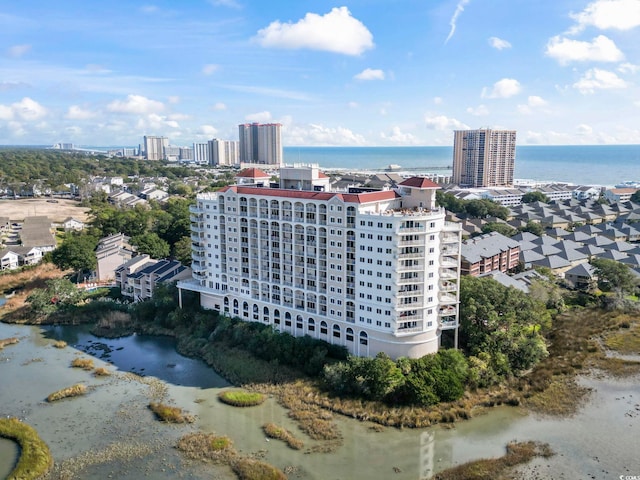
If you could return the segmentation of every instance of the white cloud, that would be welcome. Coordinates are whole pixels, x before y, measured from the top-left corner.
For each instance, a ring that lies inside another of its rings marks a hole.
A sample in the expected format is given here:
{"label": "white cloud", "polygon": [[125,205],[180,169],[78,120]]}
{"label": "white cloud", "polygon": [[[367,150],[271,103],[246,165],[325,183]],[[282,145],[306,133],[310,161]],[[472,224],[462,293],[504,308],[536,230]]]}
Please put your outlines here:
{"label": "white cloud", "polygon": [[246,122],[251,122],[266,123],[272,121],[272,116],[270,112],[268,111],[261,111],[263,112],[258,112],[250,114],[245,117]]}
{"label": "white cloud", "polygon": [[210,3],[214,6],[222,6],[232,8],[239,9],[242,7],[241,6],[237,1],[233,0],[210,0]]}
{"label": "white cloud", "polygon": [[440,105],[444,102],[443,101],[442,97],[437,96],[433,98],[433,103],[436,105]]}
{"label": "white cloud", "polygon": [[30,86],[30,85],[24,82],[6,81],[0,81],[0,91],[6,91],[14,89],[25,88],[31,87]]}
{"label": "white cloud", "polygon": [[197,134],[201,137],[204,137],[208,139],[214,138],[218,133],[218,131],[214,126],[208,125],[201,125],[198,130]]}
{"label": "white cloud", "polygon": [[515,79],[507,78],[503,78],[494,84],[490,92],[485,86],[481,94],[481,98],[509,98],[520,93],[521,89],[520,83]]}
{"label": "white cloud", "polygon": [[471,128],[465,124],[454,118],[450,118],[444,115],[437,115],[425,114],[425,122],[428,129],[444,131],[444,130],[465,129]]}
{"label": "white cloud", "polygon": [[541,107],[545,106],[549,103],[541,97],[539,96],[529,96],[528,98],[528,102],[529,106],[534,107]]}
{"label": "white cloud", "polygon": [[164,110],[164,104],[158,101],[152,100],[143,96],[137,95],[128,95],[126,100],[115,100],[107,105],[107,109],[112,112],[117,113],[142,114],[148,114],[160,112]]}
{"label": "white cloud", "polygon": [[28,97],[24,97],[21,101],[13,103],[11,106],[11,111],[12,113],[10,118],[17,118],[28,121],[32,121],[40,119],[46,116],[48,113],[47,109],[35,101]]}
{"label": "white cloud", "polygon": [[351,101],[347,103],[348,108],[353,109],[359,108],[359,104],[358,103],[354,101]]}
{"label": "white cloud", "polygon": [[594,68],[587,71],[580,80],[573,85],[573,87],[579,90],[583,94],[593,94],[598,89],[621,89],[627,87],[627,83],[613,72],[596,68]]}
{"label": "white cloud", "polygon": [[202,71],[203,74],[208,76],[213,74],[214,73],[219,70],[219,65],[215,64],[207,64],[203,66]]}
{"label": "white cloud", "polygon": [[593,128],[590,126],[586,124],[581,124],[576,127],[576,133],[581,136],[591,136],[593,133]]}
{"label": "white cloud", "polygon": [[394,126],[389,134],[383,133],[382,131],[380,135],[381,139],[388,143],[391,143],[401,145],[414,145],[418,144],[418,140],[413,134],[409,133],[402,132],[400,126]]}
{"label": "white cloud", "polygon": [[450,27],[449,33],[444,43],[446,44],[451,39],[455,32],[458,18],[462,13],[464,11],[464,7],[469,3],[469,0],[460,0],[457,5],[453,15],[452,16],[449,23]]}
{"label": "white cloud", "polygon": [[590,42],[584,41],[574,40],[558,36],[552,37],[547,44],[546,55],[555,59],[563,65],[573,61],[591,61],[614,62],[620,61],[624,59],[624,55],[612,40],[603,35],[599,35]]}
{"label": "white cloud", "polygon": [[138,131],[150,131],[167,132],[167,128],[177,129],[181,127],[177,121],[169,119],[165,116],[154,113],[150,113],[144,117],[140,117],[137,122],[136,127]]}
{"label": "white cloud", "polygon": [[547,106],[548,102],[539,96],[529,96],[527,100],[527,104],[521,104],[517,106],[518,112],[522,114],[531,114],[533,111],[533,109],[538,109]]}
{"label": "white cloud", "polygon": [[143,13],[148,14],[156,13],[160,9],[155,5],[142,5],[139,10]]}
{"label": "white cloud", "polygon": [[85,120],[93,118],[96,116],[96,113],[89,110],[83,108],[77,105],[73,105],[69,107],[69,108],[65,118],[73,120]]}
{"label": "white cloud", "polygon": [[9,106],[0,104],[0,120],[10,120],[13,118],[14,114],[13,109]]}
{"label": "white cloud", "polygon": [[470,114],[476,116],[485,116],[489,114],[489,110],[488,109],[485,105],[482,104],[475,108],[471,107],[468,107],[466,111]]}
{"label": "white cloud", "polygon": [[20,45],[16,45],[10,46],[7,50],[7,55],[11,57],[18,58],[22,57],[23,56],[31,50],[32,46],[27,44],[24,44]]}
{"label": "white cloud", "polygon": [[500,50],[507,49],[512,47],[511,43],[503,39],[501,39],[497,37],[490,37],[488,40],[490,45],[494,48],[498,50]]}
{"label": "white cloud", "polygon": [[367,68],[353,77],[356,79],[364,81],[373,80],[384,80],[385,76],[384,72],[379,69],[375,69]]}
{"label": "white cloud", "polygon": [[167,101],[171,104],[178,104],[180,101],[180,97],[175,95],[167,97]]}
{"label": "white cloud", "polygon": [[602,30],[608,29],[623,30],[630,30],[640,25],[640,2],[637,0],[596,0],[591,3],[580,13],[570,15],[578,24],[571,29],[571,33],[578,33],[588,26],[593,26]]}
{"label": "white cloud", "polygon": [[620,73],[627,74],[634,74],[640,71],[640,65],[637,65],[629,63],[624,63],[619,65],[617,69]]}
{"label": "white cloud", "polygon": [[353,17],[347,7],[336,7],[323,16],[313,13],[307,13],[304,18],[295,23],[282,23],[278,21],[274,21],[267,27],[258,31],[256,39],[263,47],[272,47],[290,49],[307,49],[327,51],[349,55],[359,55],[369,49],[373,48],[373,36],[363,23]]}
{"label": "white cloud", "polygon": [[329,127],[317,124],[310,124],[307,126],[293,126],[283,129],[283,143],[290,145],[323,146],[362,146],[368,144],[362,135],[355,133],[351,130],[343,127]]}
{"label": "white cloud", "polygon": [[212,109],[216,111],[221,111],[226,110],[227,106],[222,102],[218,102],[213,105]]}

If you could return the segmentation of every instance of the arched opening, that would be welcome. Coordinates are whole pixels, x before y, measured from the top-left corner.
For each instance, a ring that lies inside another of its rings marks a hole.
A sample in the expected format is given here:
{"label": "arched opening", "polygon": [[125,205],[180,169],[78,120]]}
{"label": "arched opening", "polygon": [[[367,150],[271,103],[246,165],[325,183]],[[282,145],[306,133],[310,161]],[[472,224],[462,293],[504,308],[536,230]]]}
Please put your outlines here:
{"label": "arched opening", "polygon": [[333,325],[332,332],[334,338],[340,339],[341,337],[341,330],[339,325]]}

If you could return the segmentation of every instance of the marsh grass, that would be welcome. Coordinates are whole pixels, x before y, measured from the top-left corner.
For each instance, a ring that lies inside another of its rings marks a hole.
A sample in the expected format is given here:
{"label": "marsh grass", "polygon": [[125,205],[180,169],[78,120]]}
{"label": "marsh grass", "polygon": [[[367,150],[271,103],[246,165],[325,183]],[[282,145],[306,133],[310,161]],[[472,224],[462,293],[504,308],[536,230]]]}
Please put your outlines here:
{"label": "marsh grass", "polygon": [[94,376],[109,376],[111,375],[111,371],[104,367],[99,367],[95,369],[93,373]]}
{"label": "marsh grass", "polygon": [[86,394],[87,390],[86,386],[82,384],[77,384],[70,387],[65,388],[52,393],[47,397],[47,402],[52,402],[67,398],[79,396]]}
{"label": "marsh grass", "polygon": [[36,430],[32,427],[22,422],[15,418],[2,418],[0,421],[0,437],[8,438],[17,442],[20,447],[20,457],[15,468],[8,476],[6,480],[20,480],[41,478],[50,470],[53,465],[53,459],[47,445],[39,436]]}
{"label": "marsh grass", "polygon": [[604,340],[606,347],[621,354],[640,354],[640,326],[636,321],[632,324],[628,321],[622,321],[619,323],[620,331],[610,333]]}
{"label": "marsh grass", "polygon": [[185,413],[181,408],[156,402],[151,402],[149,405],[150,410],[154,413],[159,420],[169,423],[192,423],[196,420],[192,415]]}
{"label": "marsh grass", "polygon": [[80,368],[88,371],[94,369],[94,364],[92,359],[86,358],[76,358],[71,362],[71,366],[74,368]]}
{"label": "marsh grass", "polygon": [[233,442],[227,436],[218,436],[213,433],[196,432],[185,435],[178,440],[177,449],[190,459],[214,462],[212,463],[229,465],[240,480],[287,480],[286,476],[281,470],[267,463],[248,457],[240,456],[233,446]]}
{"label": "marsh grass", "polygon": [[237,476],[239,480],[286,480],[287,476],[279,469],[267,463],[254,459],[245,457],[241,457],[231,463],[231,468]]}
{"label": "marsh grass", "polygon": [[299,450],[303,448],[304,444],[301,440],[296,438],[292,433],[284,428],[277,425],[273,423],[268,423],[262,426],[266,436],[270,438],[277,439],[285,442],[291,449]]}
{"label": "marsh grass", "polygon": [[12,338],[0,339],[0,350],[1,350],[6,346],[15,344],[19,343],[19,339],[15,337],[10,337]]}
{"label": "marsh grass", "polygon": [[432,480],[479,480],[503,478],[506,473],[513,467],[526,463],[537,457],[549,458],[554,455],[548,444],[544,444],[536,442],[529,441],[527,442],[511,442],[506,447],[506,453],[503,457],[488,459],[482,459],[470,462],[457,466],[436,474],[432,478]]}
{"label": "marsh grass", "polygon": [[226,404],[238,407],[248,407],[260,405],[266,400],[266,396],[258,392],[251,392],[240,390],[228,390],[219,394],[219,400]]}
{"label": "marsh grass", "polygon": [[177,448],[187,457],[192,459],[213,461],[215,463],[229,463],[232,458],[237,454],[233,448],[233,443],[229,437],[225,436],[218,436],[212,433],[197,432],[188,434],[180,438],[177,444]]}
{"label": "marsh grass", "polygon": [[55,348],[62,349],[67,347],[67,342],[66,342],[62,340],[59,340],[55,342],[54,341],[53,345]]}

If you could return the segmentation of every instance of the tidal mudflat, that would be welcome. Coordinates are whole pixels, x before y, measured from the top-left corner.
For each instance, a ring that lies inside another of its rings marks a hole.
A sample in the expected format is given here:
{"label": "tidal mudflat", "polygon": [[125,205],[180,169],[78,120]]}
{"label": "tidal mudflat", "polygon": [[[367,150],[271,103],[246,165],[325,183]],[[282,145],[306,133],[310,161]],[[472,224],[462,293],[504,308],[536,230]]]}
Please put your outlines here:
{"label": "tidal mudflat", "polygon": [[[0,354],[0,415],[18,416],[34,427],[49,446],[57,464],[50,478],[102,479],[107,478],[236,478],[229,468],[184,459],[174,447],[181,436],[198,430],[229,436],[240,453],[261,459],[300,479],[421,479],[448,467],[479,458],[501,456],[507,442],[533,440],[549,443],[556,455],[549,459],[540,459],[518,469],[522,478],[618,478],[622,475],[640,475],[640,460],[637,456],[636,437],[640,424],[640,383],[637,378],[621,380],[592,377],[582,378],[582,383],[593,390],[588,401],[575,416],[562,419],[528,414],[519,408],[500,407],[449,428],[438,427],[420,430],[385,428],[378,432],[369,424],[342,417],[336,419],[342,435],[341,445],[331,453],[305,453],[317,443],[305,437],[272,397],[257,407],[236,408],[221,404],[217,395],[230,386],[203,363],[177,355],[171,340],[164,337],[128,337],[121,339],[97,339],[82,328],[41,328],[0,324],[0,338],[19,336],[21,343],[6,347]],[[170,425],[157,421],[147,406],[152,400],[172,404],[195,416],[194,424]],[[305,449],[292,450],[283,442],[267,438],[261,426],[272,421],[304,440]],[[50,404],[45,401],[47,394],[78,382],[87,386],[87,394]],[[96,377],[91,372],[69,366],[75,358],[92,358],[95,366],[109,369],[113,375]],[[0,442],[0,473],[17,453],[10,443]],[[65,340],[69,346],[60,349],[53,346],[56,340]]]}

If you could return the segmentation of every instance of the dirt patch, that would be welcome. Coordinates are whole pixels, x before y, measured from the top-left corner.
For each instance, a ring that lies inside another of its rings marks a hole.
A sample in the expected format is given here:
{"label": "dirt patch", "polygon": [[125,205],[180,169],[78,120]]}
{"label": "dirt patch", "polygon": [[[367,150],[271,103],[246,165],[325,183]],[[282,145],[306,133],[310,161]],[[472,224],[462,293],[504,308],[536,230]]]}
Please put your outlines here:
{"label": "dirt patch", "polygon": [[63,199],[55,199],[55,203],[51,199],[43,198],[37,198],[33,199],[8,199],[0,200],[0,216],[9,217],[12,222],[20,222],[24,221],[25,217],[36,216],[48,216],[54,222],[61,222],[70,217],[72,217],[83,222],[88,220],[88,213],[89,209],[85,207],[81,207],[79,202],[73,200]]}

